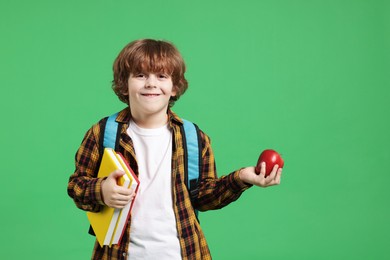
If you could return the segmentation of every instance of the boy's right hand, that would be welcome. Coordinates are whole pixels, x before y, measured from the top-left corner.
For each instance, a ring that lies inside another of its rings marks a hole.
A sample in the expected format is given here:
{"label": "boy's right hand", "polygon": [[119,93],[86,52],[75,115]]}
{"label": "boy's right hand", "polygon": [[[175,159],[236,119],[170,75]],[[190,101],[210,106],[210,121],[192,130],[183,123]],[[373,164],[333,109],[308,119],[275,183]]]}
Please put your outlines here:
{"label": "boy's right hand", "polygon": [[125,207],[129,203],[134,199],[135,193],[133,189],[125,188],[117,184],[117,179],[126,174],[122,171],[114,171],[104,180],[102,182],[101,186],[103,201],[107,206],[120,209]]}

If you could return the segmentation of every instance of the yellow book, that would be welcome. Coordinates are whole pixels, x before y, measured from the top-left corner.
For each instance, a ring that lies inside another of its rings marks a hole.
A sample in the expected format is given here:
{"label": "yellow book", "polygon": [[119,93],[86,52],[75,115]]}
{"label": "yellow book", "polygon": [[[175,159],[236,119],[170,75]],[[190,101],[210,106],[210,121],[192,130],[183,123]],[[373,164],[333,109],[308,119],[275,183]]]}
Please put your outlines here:
{"label": "yellow book", "polygon": [[[131,203],[127,204],[120,212],[113,234],[110,245],[113,244],[119,244],[125,231],[128,220],[130,217],[131,210],[133,206],[135,199],[135,195]],[[137,194],[139,183],[139,181],[137,177],[123,157],[120,153],[117,153],[116,155],[121,164],[125,170],[126,173],[130,179],[130,183],[129,183],[128,187],[134,190],[136,195]]]}
{"label": "yellow book", "polygon": [[[87,212],[87,216],[98,241],[100,246],[107,245],[112,246],[112,238],[119,218],[121,214],[121,209],[117,209],[105,206],[98,212]],[[102,159],[100,167],[98,173],[98,178],[106,177],[116,170],[121,170],[125,172],[125,175],[118,179],[118,184],[125,187],[129,187],[132,177],[129,176],[129,170],[126,165],[124,166],[118,158],[117,153],[113,149],[109,148],[105,148]]]}

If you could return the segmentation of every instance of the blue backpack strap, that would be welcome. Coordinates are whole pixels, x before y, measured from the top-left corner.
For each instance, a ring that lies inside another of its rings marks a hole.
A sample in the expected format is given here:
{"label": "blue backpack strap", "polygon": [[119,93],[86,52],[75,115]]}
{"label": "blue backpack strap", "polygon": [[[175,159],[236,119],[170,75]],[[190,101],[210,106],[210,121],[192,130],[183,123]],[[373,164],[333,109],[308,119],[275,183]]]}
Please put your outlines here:
{"label": "blue backpack strap", "polygon": [[200,161],[199,154],[199,146],[197,130],[194,124],[193,123],[183,119],[183,124],[185,135],[186,144],[187,152],[187,162],[188,176],[187,183],[188,187],[191,187],[191,181],[194,180],[198,180],[199,176],[199,159]]}
{"label": "blue backpack strap", "polygon": [[115,149],[116,142],[118,129],[118,122],[116,122],[116,118],[118,114],[119,113],[116,113],[108,117],[105,128],[104,132],[103,147]]}
{"label": "blue backpack strap", "polygon": [[[190,194],[192,198],[197,196],[198,192],[198,181],[200,174],[200,160],[201,162],[199,135],[198,137],[199,132],[197,126],[193,123],[187,120],[183,119],[183,123],[184,137],[186,167],[186,184]],[[195,211],[197,216],[198,211]]]}

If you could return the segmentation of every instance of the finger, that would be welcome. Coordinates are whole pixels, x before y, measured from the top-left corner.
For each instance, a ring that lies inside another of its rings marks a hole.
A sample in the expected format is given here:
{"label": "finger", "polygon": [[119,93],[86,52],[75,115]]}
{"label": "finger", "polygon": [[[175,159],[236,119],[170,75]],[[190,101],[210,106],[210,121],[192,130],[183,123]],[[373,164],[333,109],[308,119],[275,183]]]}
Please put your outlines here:
{"label": "finger", "polygon": [[269,176],[267,177],[272,180],[275,179],[277,171],[279,167],[280,166],[276,164],[276,166],[275,164]]}
{"label": "finger", "polygon": [[116,179],[124,175],[125,173],[125,172],[120,170],[116,170],[112,172],[109,176],[109,178],[113,178]]}
{"label": "finger", "polygon": [[107,177],[106,181],[110,183],[110,185],[112,185],[117,186],[118,184],[118,179],[125,174],[123,171],[117,170],[113,172]]}
{"label": "finger", "polygon": [[272,170],[270,174],[268,175],[264,181],[265,186],[270,186],[275,185],[275,180],[278,167],[278,165],[275,165]]}
{"label": "finger", "polygon": [[122,209],[128,204],[126,203],[122,203],[118,202],[116,203],[115,203],[111,206],[114,208],[118,209]]}
{"label": "finger", "polygon": [[276,175],[275,182],[278,186],[281,182],[282,168],[279,168]]}
{"label": "finger", "polygon": [[125,187],[120,186],[118,187],[117,188],[117,192],[118,194],[127,196],[132,194],[135,193],[133,189],[129,188],[125,188]]}
{"label": "finger", "polygon": [[131,202],[131,200],[127,201],[128,200],[121,201],[123,200],[113,200],[115,201],[111,201],[110,204],[106,204],[109,206],[113,208],[122,208],[124,207]]}
{"label": "finger", "polygon": [[266,164],[267,163],[263,162],[261,164],[260,172],[259,176],[263,178],[265,178],[266,168]]}
{"label": "finger", "polygon": [[114,197],[113,196],[113,200],[123,202],[129,202],[134,196],[131,194],[126,195],[118,194]]}

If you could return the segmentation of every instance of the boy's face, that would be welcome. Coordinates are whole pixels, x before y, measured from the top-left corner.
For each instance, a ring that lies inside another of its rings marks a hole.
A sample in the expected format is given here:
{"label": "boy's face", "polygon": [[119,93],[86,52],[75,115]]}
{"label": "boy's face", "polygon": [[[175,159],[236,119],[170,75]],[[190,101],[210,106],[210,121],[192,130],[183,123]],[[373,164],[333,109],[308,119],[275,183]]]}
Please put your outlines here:
{"label": "boy's face", "polygon": [[174,88],[171,76],[163,73],[143,73],[133,74],[131,73],[128,80],[128,89],[130,109],[131,109],[133,116],[145,116],[157,114],[166,114],[169,103],[171,96],[175,96],[176,92]]}

